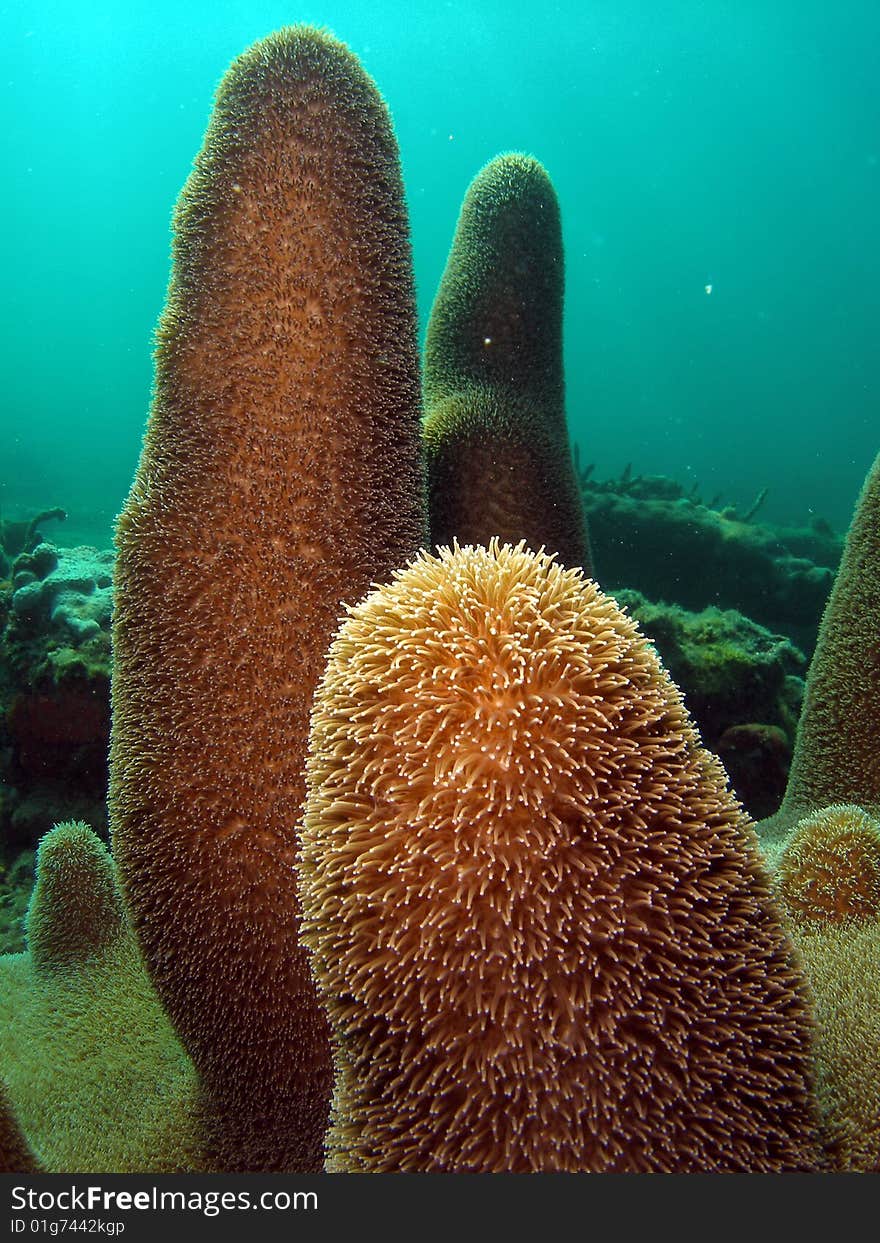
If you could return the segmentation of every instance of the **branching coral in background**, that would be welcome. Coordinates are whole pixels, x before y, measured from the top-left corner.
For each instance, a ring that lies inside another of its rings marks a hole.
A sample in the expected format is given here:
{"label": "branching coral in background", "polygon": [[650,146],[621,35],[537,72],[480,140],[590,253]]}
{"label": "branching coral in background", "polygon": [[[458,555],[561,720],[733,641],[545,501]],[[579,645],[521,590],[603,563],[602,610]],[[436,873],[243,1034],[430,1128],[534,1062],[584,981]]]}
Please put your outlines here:
{"label": "branching coral in background", "polygon": [[637,628],[591,581],[541,555],[495,544],[421,557],[350,612],[331,648],[327,672],[316,695],[301,854],[303,933],[333,1025],[338,1076],[329,1144],[331,1170],[474,1171],[658,1171],[811,1169],[816,1157],[808,1078],[810,1027],[806,1005],[747,820],[728,791],[720,765],[700,746],[678,693]]}
{"label": "branching coral in background", "polygon": [[31,552],[40,542],[39,525],[49,520],[64,521],[67,517],[66,511],[57,507],[42,511],[31,519],[15,521],[0,518],[0,578],[8,574],[15,559],[21,554]]}
{"label": "branching coral in background", "polygon": [[551,181],[542,166],[529,156],[510,154],[497,157],[478,174],[468,190],[428,326],[424,358],[425,436],[430,492],[431,538],[434,543],[487,543],[492,536],[514,542],[523,539],[535,550],[543,546],[566,564],[590,570],[590,556],[582,502],[572,460],[565,417],[562,336],[564,265],[559,207]]}
{"label": "branching coral in background", "polygon": [[425,542],[415,305],[407,224],[396,143],[384,102],[354,56],[328,35],[300,26],[271,35],[234,62],[220,87],[205,143],[176,209],[172,280],[158,335],[155,392],[142,459],[117,531],[110,808],[113,846],[132,918],[162,1002],[201,1075],[212,1109],[210,1142],[215,1168],[250,1171],[321,1169],[331,1078],[328,1030],[297,935],[298,909],[294,869],[311,699],[342,600],[355,600]]}

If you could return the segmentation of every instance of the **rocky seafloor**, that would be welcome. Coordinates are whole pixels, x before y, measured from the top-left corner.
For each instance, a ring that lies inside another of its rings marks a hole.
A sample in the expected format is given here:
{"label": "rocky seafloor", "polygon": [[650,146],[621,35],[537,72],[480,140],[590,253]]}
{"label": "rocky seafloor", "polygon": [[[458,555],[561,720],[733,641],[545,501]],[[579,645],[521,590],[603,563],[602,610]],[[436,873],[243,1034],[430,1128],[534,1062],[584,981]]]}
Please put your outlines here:
{"label": "rocky seafloor", "polygon": [[[809,659],[844,541],[822,521],[805,528],[761,525],[754,512],[744,515],[708,504],[666,478],[625,475],[615,481],[593,482],[590,469],[580,471],[597,581],[624,605],[656,647],[664,664],[680,687],[705,744],[721,757],[738,797],[756,820],[774,812],[784,792]],[[23,921],[33,877],[34,850],[41,835],[60,820],[81,819],[106,834],[107,747],[109,739],[113,552],[47,542],[35,521],[0,527],[0,954],[23,948]]]}

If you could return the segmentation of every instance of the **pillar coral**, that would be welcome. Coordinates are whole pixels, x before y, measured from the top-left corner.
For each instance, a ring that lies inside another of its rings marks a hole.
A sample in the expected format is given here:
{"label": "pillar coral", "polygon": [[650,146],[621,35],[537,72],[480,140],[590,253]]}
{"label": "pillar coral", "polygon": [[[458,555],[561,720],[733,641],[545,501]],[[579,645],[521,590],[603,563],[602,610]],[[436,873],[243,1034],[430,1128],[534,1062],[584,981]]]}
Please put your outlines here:
{"label": "pillar coral", "polygon": [[57,826],[42,838],[37,854],[37,878],[27,915],[27,951],[0,958],[0,1079],[17,1124],[44,1172],[190,1172],[204,1168],[198,1078],[160,1005],[125,917],[112,862],[105,846],[87,825],[74,822]]}
{"label": "pillar coral", "polygon": [[10,1109],[6,1094],[0,1085],[0,1173],[30,1173],[37,1172],[37,1165],[31,1152]]}
{"label": "pillar coral", "polygon": [[299,941],[295,861],[311,698],[342,601],[356,599],[425,542],[415,304],[404,199],[396,144],[385,104],[353,54],[327,34],[298,26],[275,33],[235,60],[220,86],[206,138],[175,210],[172,276],[158,331],[154,396],[139,468],[117,527],[110,808],[114,849],[132,919],[161,1000],[201,1076],[212,1109],[210,1141],[215,1168],[244,1171],[320,1169],[331,1081],[328,1029]]}
{"label": "pillar coral", "polygon": [[524,549],[493,545],[423,555],[353,609],[340,628],[316,696],[300,859],[304,938],[331,1018],[338,1074],[328,1146],[333,1171],[771,1171],[812,1169],[818,1156],[809,1071],[811,1027],[801,985],[747,818],[727,789],[722,767],[700,745],[679,694],[636,625],[584,575]]}
{"label": "pillar coral", "polygon": [[425,440],[429,482],[431,537],[434,543],[487,543],[494,536],[513,543],[524,538],[530,547],[556,553],[564,564],[590,570],[590,555],[582,500],[572,461],[565,416],[562,335],[564,264],[559,206],[550,178],[537,160],[518,153],[498,156],[479,173],[467,191],[446,266],[428,324],[424,356]]}
{"label": "pillar coral", "polygon": [[817,1089],[823,1140],[830,1164],[837,1170],[880,1170],[880,989],[880,764],[876,744],[880,706],[880,456],[870,470],[857,504],[808,674],[804,702],[786,794],[777,814],[757,826],[763,847],[775,870],[775,883],[815,1001]]}
{"label": "pillar coral", "polygon": [[874,817],[880,816],[880,755],[876,744],[880,723],[880,503],[880,455],[868,475],[858,501],[832,591],[825,609],[807,680],[805,696],[786,793],[778,814],[759,825],[760,836],[773,855],[801,818],[833,804],[855,804]]}
{"label": "pillar coral", "polygon": [[830,1168],[839,1172],[880,1172],[880,908],[880,823],[854,805],[833,805],[798,822],[781,853],[775,879],[812,992],[817,1023],[816,1054],[817,1099],[821,1118],[821,1134]]}

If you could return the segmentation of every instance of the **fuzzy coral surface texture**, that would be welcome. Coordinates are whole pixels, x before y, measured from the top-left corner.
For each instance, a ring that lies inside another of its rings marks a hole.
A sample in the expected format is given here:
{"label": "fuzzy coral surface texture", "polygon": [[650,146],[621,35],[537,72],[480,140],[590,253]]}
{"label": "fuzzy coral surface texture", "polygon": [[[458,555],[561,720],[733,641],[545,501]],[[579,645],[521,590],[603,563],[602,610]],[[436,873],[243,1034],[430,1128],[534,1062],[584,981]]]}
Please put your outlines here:
{"label": "fuzzy coral surface texture", "polygon": [[425,541],[414,292],[404,199],[396,144],[385,104],[355,57],[331,36],[300,26],[262,40],[232,64],[220,87],[205,141],[176,209],[172,278],[158,333],[155,392],[140,465],[117,529],[109,803],[114,855],[150,975],[214,1105],[212,1146],[221,1169],[320,1169],[331,1081],[329,1034],[298,938],[298,905],[294,867],[311,697],[340,608],[405,560]]}
{"label": "fuzzy coral surface texture", "polygon": [[331,1170],[648,1171],[809,1169],[817,1158],[809,1091],[810,1022],[801,986],[751,831],[715,759],[701,747],[676,690],[638,628],[592,581],[541,554],[495,543],[421,556],[350,612],[334,641],[314,709],[301,859],[304,937],[333,1027],[338,1074],[329,1144]]}
{"label": "fuzzy coral surface texture", "polygon": [[453,1171],[751,1171],[880,1169],[880,824],[876,735],[880,704],[880,458],[866,481],[819,639],[784,806],[755,832],[693,727],[678,691],[637,626],[589,577],[590,553],[565,425],[562,349],[563,252],[559,208],[547,172],[530,156],[507,154],[487,164],[468,191],[429,327],[425,353],[423,428],[411,257],[397,148],[387,108],[355,57],[326,32],[294,26],[260,41],[234,63],[221,84],[203,147],[177,205],[171,282],[158,334],[154,396],[140,464],[117,531],[110,806],[113,855],[83,823],[60,824],[41,841],[25,953],[0,958],[0,1166],[6,1170],[281,1171]]}
{"label": "fuzzy coral surface texture", "polygon": [[125,912],[112,861],[104,843],[82,822],[58,825],[42,839],[38,853],[38,878],[27,915],[27,952],[0,958],[0,1077],[6,1085],[6,1096],[31,1151],[32,1165],[48,1172],[184,1172],[204,1168],[199,1082],[150,982]]}
{"label": "fuzzy coral surface texture", "polygon": [[512,152],[492,159],[469,186],[427,328],[424,356],[425,443],[432,542],[486,543],[493,537],[545,548],[568,565],[590,570],[591,558],[582,501],[573,466],[564,406],[563,327],[564,262],[559,204],[547,171],[532,157]]}

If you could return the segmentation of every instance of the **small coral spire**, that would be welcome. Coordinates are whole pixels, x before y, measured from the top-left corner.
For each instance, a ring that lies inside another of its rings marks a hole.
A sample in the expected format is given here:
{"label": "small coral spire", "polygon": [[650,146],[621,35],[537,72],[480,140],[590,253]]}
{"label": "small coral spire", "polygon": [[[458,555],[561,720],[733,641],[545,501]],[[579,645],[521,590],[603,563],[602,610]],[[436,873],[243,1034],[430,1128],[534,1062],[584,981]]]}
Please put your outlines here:
{"label": "small coral spire", "polygon": [[235,60],[221,84],[205,140],[175,211],[172,278],[158,333],[155,391],[140,465],[117,529],[110,805],[114,850],[131,914],[152,978],[214,1104],[216,1166],[231,1171],[319,1171],[332,1077],[328,1028],[297,935],[299,916],[294,866],[311,701],[342,600],[355,600],[418,549],[426,537],[414,289],[405,205],[396,143],[385,103],[353,54],[326,33],[299,26],[270,35]]}
{"label": "small coral spire", "polygon": [[87,824],[70,821],[56,826],[42,838],[37,851],[36,870],[37,879],[27,913],[28,944],[35,970],[48,972],[81,967],[115,941],[121,934],[125,918],[123,906],[116,884],[112,860],[105,846]]}
{"label": "small coral spire", "polygon": [[486,543],[494,536],[514,543],[523,538],[535,550],[543,546],[567,565],[591,569],[583,506],[571,456],[565,416],[562,338],[564,267],[559,206],[550,178],[538,161],[525,155],[507,154],[490,161],[469,186],[428,326],[424,359],[425,441],[429,473],[431,537],[435,544]]}
{"label": "small coral spire", "polygon": [[[56,826],[42,839],[37,854],[37,878],[27,915],[27,952],[0,957],[0,1074],[10,1115],[32,1146],[42,1170],[49,1173],[97,1171],[171,1173],[205,1169],[200,1090],[196,1074],[162,1010],[126,920],[109,851],[87,825],[73,822]],[[0,1146],[15,1142],[15,1132],[0,1127]]]}
{"label": "small coral spire", "polygon": [[338,1074],[328,1149],[330,1170],[357,1171],[776,1171],[811,1168],[816,1152],[808,1069],[811,1029],[800,984],[748,823],[728,789],[720,766],[700,745],[678,693],[634,623],[587,578],[525,548],[493,545],[423,555],[350,612],[334,640],[315,702],[301,855],[303,935],[332,1022]]}

